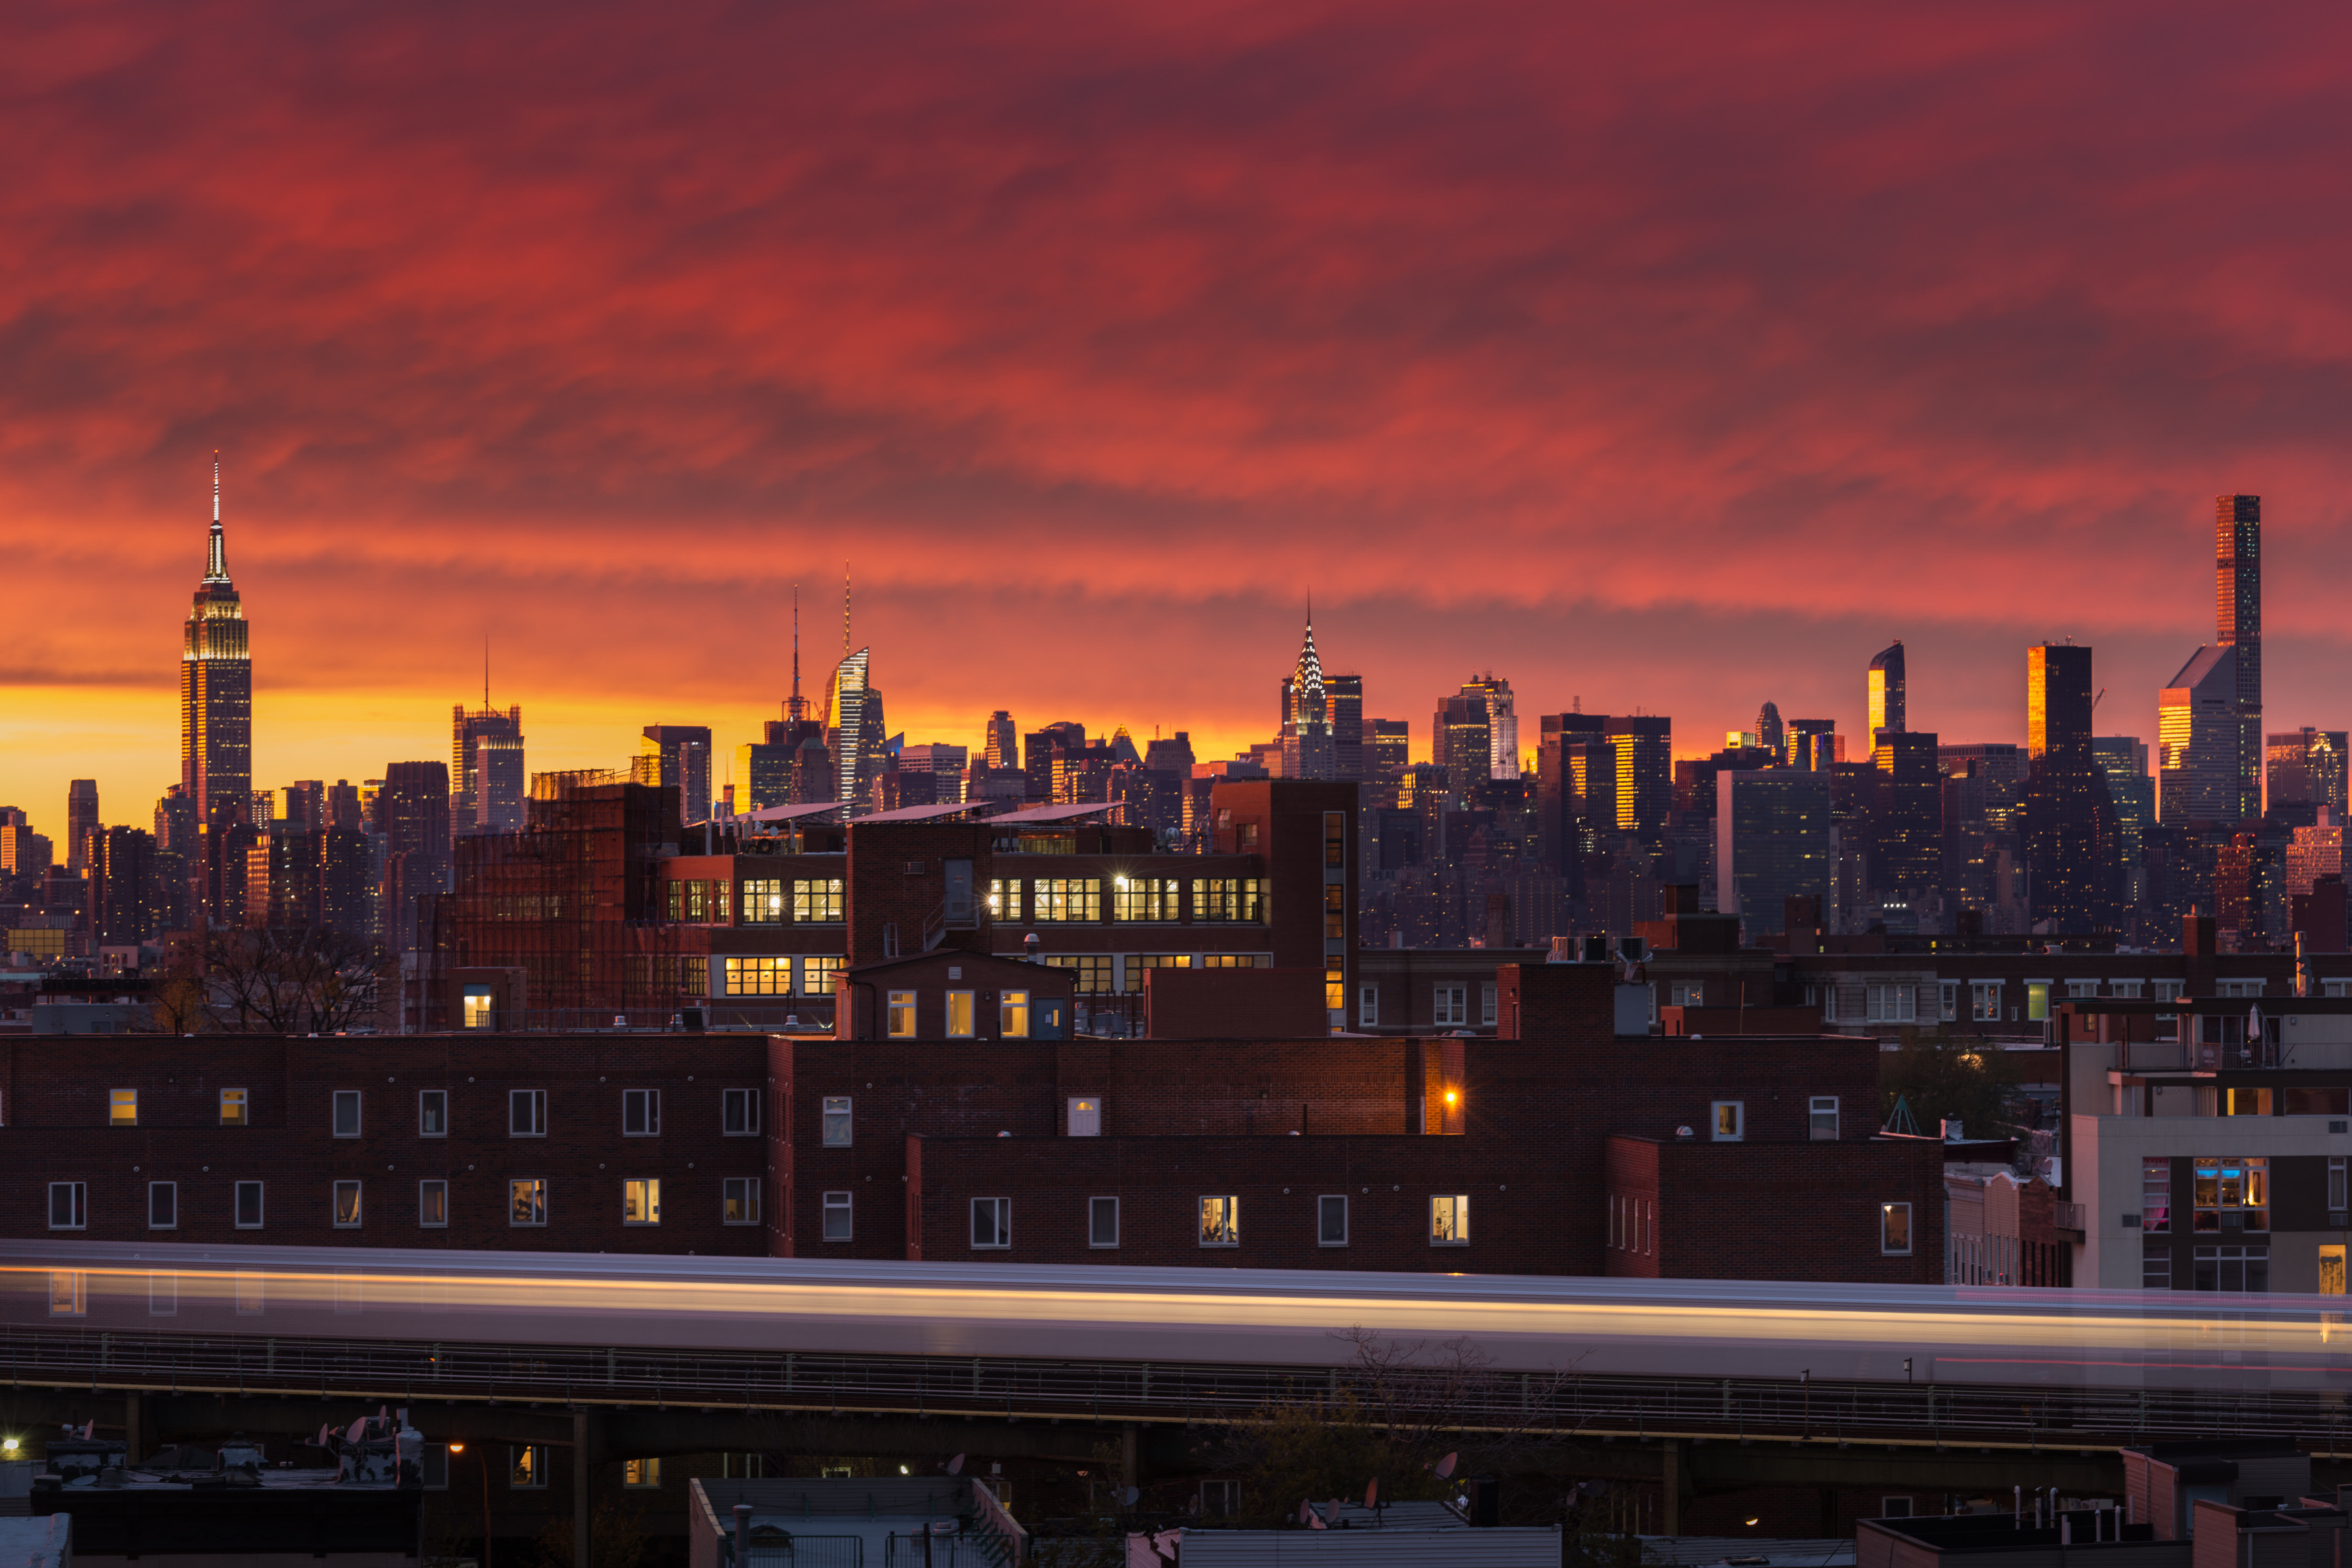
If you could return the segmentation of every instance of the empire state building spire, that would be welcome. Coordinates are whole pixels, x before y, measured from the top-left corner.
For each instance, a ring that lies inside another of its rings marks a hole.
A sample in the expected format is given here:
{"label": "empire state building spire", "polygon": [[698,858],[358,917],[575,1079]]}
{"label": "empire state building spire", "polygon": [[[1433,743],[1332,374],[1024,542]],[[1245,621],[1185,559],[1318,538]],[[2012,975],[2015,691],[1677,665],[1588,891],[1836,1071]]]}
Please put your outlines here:
{"label": "empire state building spire", "polygon": [[205,582],[225,584],[230,581],[225,560],[225,543],[221,513],[220,468],[219,454],[216,449],[214,457],[212,510]]}

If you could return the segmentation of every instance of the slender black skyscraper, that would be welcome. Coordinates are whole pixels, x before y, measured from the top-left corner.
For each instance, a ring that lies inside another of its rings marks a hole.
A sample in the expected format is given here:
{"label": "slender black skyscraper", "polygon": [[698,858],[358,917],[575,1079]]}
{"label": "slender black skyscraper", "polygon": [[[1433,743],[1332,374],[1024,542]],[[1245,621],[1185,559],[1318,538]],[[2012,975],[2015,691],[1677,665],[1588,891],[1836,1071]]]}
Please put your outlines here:
{"label": "slender black skyscraper", "polygon": [[2263,706],[2261,553],[2261,497],[2252,495],[2222,495],[2216,501],[2217,601],[2217,646],[2235,647],[2238,720],[2236,816],[2242,821],[2262,816],[2263,761]]}
{"label": "slender black skyscraper", "polygon": [[1877,732],[1882,729],[1901,731],[1906,728],[1906,674],[1904,646],[1899,640],[1873,658],[1868,668],[1868,731],[1874,748]]}
{"label": "slender black skyscraper", "polygon": [[196,589],[184,629],[182,673],[183,785],[201,833],[215,834],[246,819],[250,811],[252,671],[247,624],[239,597],[226,569],[220,505],[219,463],[215,453],[213,503],[206,572]]}
{"label": "slender black skyscraper", "polygon": [[2035,927],[2060,934],[2104,930],[2113,916],[2112,862],[2118,829],[2115,805],[2091,742],[2095,694],[2092,651],[2088,647],[2046,644],[2028,647],[2028,776],[2025,812],[2030,905]]}

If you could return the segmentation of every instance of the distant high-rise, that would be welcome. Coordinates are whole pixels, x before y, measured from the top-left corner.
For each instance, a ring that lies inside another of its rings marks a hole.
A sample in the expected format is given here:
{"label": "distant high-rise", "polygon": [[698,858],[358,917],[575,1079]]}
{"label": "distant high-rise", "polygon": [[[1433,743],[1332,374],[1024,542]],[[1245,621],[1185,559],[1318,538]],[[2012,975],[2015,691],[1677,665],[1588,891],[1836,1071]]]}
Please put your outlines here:
{"label": "distant high-rise", "polygon": [[1874,748],[1876,733],[1881,730],[1904,731],[1906,727],[1906,665],[1904,646],[1899,639],[1870,659],[1867,677],[1867,720],[1866,733]]}
{"label": "distant high-rise", "polygon": [[1008,769],[1021,767],[1016,726],[1009,710],[999,710],[992,712],[986,725],[986,739],[981,761],[988,767]]}
{"label": "distant high-rise", "polygon": [[193,803],[199,831],[213,835],[246,819],[252,790],[251,762],[252,675],[247,623],[226,564],[218,459],[215,456],[206,573],[197,587],[184,627],[181,688],[184,789]]}
{"label": "distant high-rise", "polygon": [[2253,495],[2224,495],[2216,498],[2217,645],[2236,649],[2235,694],[2238,725],[2234,762],[2235,820],[2249,820],[2262,816],[2262,751],[2263,699],[2262,658],[2261,498]]}
{"label": "distant high-rise", "polygon": [[1937,734],[1881,727],[1875,732],[1873,763],[1877,773],[1875,793],[1868,810],[1869,843],[1868,880],[1874,890],[1921,892],[1937,886],[1943,861],[1941,786]]}
{"label": "distant high-rise", "polygon": [[1832,811],[1831,782],[1826,776],[1783,769],[1756,771],[1727,769],[1715,774],[1717,909],[1739,915],[1749,943],[1783,930],[1786,900],[1793,895],[1823,898],[1830,892]]}
{"label": "distant high-rise", "polygon": [[[451,774],[456,790],[452,805],[453,830],[461,837],[482,831],[482,803],[477,771],[478,744],[488,738],[509,742],[519,754],[524,742],[519,703],[502,712],[489,707],[486,691],[484,708],[469,712],[460,704],[453,705],[453,742]],[[502,800],[490,811],[492,820],[520,816],[521,797],[518,794],[511,801]]]}
{"label": "distant high-rise", "polygon": [[1508,681],[1488,674],[1465,680],[1458,692],[1442,698],[1433,718],[1432,736],[1433,764],[1448,768],[1456,789],[1467,793],[1480,781],[1493,779],[1517,780],[1521,773],[1514,697]]}
{"label": "distant high-rise", "polygon": [[88,848],[89,923],[94,942],[100,946],[135,945],[150,940],[160,928],[156,916],[155,849],[153,836],[141,828],[91,828]]}
{"label": "distant high-rise", "polygon": [[2113,916],[2113,861],[2119,829],[2105,772],[2092,751],[2093,661],[2089,647],[2043,644],[2028,648],[2028,772],[2025,815],[2031,920],[2057,934],[2105,930]]}
{"label": "distant high-rise", "polygon": [[2326,805],[2340,825],[2347,807],[2347,731],[2325,731],[2307,727],[2296,731],[2268,733],[2266,743],[2267,799],[2271,808],[2290,805]]}
{"label": "distant high-rise", "polygon": [[447,766],[436,761],[388,763],[383,785],[374,796],[373,831],[383,839],[383,928],[386,944],[402,951],[416,950],[430,939],[419,918],[433,898],[449,889],[452,856],[448,813],[451,795]]}
{"label": "distant high-rise", "polygon": [[1834,742],[1835,725],[1832,720],[1787,720],[1783,726],[1782,760],[1786,765],[1803,771],[1828,773],[1836,760]]}
{"label": "distant high-rise", "polygon": [[1410,763],[1410,725],[1408,721],[1373,719],[1367,723],[1367,775],[1373,780],[1392,783],[1400,780]]}
{"label": "distant high-rise", "polygon": [[69,780],[67,807],[68,870],[79,873],[86,868],[89,852],[88,837],[100,827],[100,802],[97,781],[89,779]]}
{"label": "distant high-rise", "polygon": [[2190,822],[2233,823],[2242,820],[2237,766],[2241,734],[2236,647],[2203,646],[2159,692],[2158,764],[2158,816],[2163,823],[2179,826]]}
{"label": "distant high-rise", "polygon": [[710,730],[706,726],[650,724],[644,727],[640,742],[639,782],[678,787],[682,822],[696,823],[709,820],[712,795]]}
{"label": "distant high-rise", "polygon": [[882,770],[885,735],[880,693],[869,682],[870,647],[845,655],[837,667],[829,688],[826,707],[828,749],[836,770],[836,800],[845,805],[870,805],[875,781]]}
{"label": "distant high-rise", "polygon": [[472,834],[519,832],[525,824],[527,784],[526,757],[523,739],[519,735],[482,734],[476,739],[469,773],[473,786],[473,816],[463,831]]}
{"label": "distant high-rise", "polygon": [[1302,645],[1292,672],[1285,677],[1280,689],[1281,716],[1277,738],[1281,748],[1284,778],[1327,780],[1335,777],[1336,763],[1328,693],[1326,689],[1310,619],[1307,623]]}
{"label": "distant high-rise", "polygon": [[1366,732],[1363,713],[1363,680],[1360,675],[1325,675],[1325,687],[1328,697],[1336,778],[1360,782],[1367,777]]}
{"label": "distant high-rise", "polygon": [[1784,726],[1776,703],[1767,700],[1760,708],[1756,729],[1757,745],[1778,754],[1785,752]]}
{"label": "distant high-rise", "polygon": [[1606,721],[1605,733],[1613,751],[1616,773],[1614,826],[1620,830],[1651,837],[1662,831],[1673,806],[1672,719],[1663,716],[1612,717]]}

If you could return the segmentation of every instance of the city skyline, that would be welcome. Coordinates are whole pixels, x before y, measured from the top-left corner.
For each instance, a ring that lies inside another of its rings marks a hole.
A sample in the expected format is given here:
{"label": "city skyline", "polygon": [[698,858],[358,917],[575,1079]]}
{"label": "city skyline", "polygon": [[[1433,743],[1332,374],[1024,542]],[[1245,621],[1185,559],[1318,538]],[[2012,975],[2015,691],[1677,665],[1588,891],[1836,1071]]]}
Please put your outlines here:
{"label": "city skyline", "polygon": [[[2265,724],[2336,726],[2335,678],[2352,653],[2325,592],[2352,561],[2352,472],[2332,429],[2347,371],[2333,334],[2343,226],[2305,194],[2334,182],[2333,18],[1981,10],[1948,28],[1822,8],[1722,16],[1706,26],[1484,6],[1448,20],[1356,9],[1171,20],[1080,10],[896,29],[854,16],[464,18],[342,17],[292,44],[256,9],[199,18],[163,11],[84,48],[70,22],[16,21],[13,56],[48,62],[11,110],[45,158],[12,192],[0,310],[38,327],[0,397],[12,441],[0,493],[20,615],[1,668],[0,792],[33,803],[92,774],[115,796],[171,776],[157,615],[180,597],[205,455],[223,447],[237,507],[239,589],[259,605],[257,775],[351,777],[393,755],[433,756],[441,708],[473,692],[487,629],[498,703],[524,702],[548,763],[599,763],[648,721],[752,738],[784,683],[787,593],[852,558],[894,730],[970,744],[989,710],[1187,730],[1214,752],[1260,736],[1264,674],[1311,587],[1326,652],[1365,678],[1372,712],[1408,717],[1475,668],[1506,672],[1531,706],[1671,712],[1688,736],[1745,726],[1763,700],[1861,731],[1854,659],[1900,635],[1916,664],[1913,723],[1987,740],[2018,738],[2016,649],[2066,636],[2099,647],[2119,731],[2144,735],[2211,586],[2182,550],[2215,493],[2265,495],[2275,572],[2265,617]],[[364,90],[324,86],[363,58]]]}

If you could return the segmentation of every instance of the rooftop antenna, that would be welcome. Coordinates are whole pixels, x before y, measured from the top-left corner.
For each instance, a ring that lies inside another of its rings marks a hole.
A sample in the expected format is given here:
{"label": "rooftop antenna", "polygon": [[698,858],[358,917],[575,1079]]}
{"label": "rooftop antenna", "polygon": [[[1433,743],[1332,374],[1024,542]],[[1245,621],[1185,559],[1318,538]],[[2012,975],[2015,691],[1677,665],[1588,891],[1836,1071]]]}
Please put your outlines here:
{"label": "rooftop antenna", "polygon": [[227,580],[220,500],[220,453],[216,448],[214,456],[213,491],[213,511],[208,545],[207,580]]}
{"label": "rooftop antenna", "polygon": [[849,562],[845,561],[844,624],[844,658],[847,658],[852,650],[852,641],[850,615],[851,607],[851,588]]}

